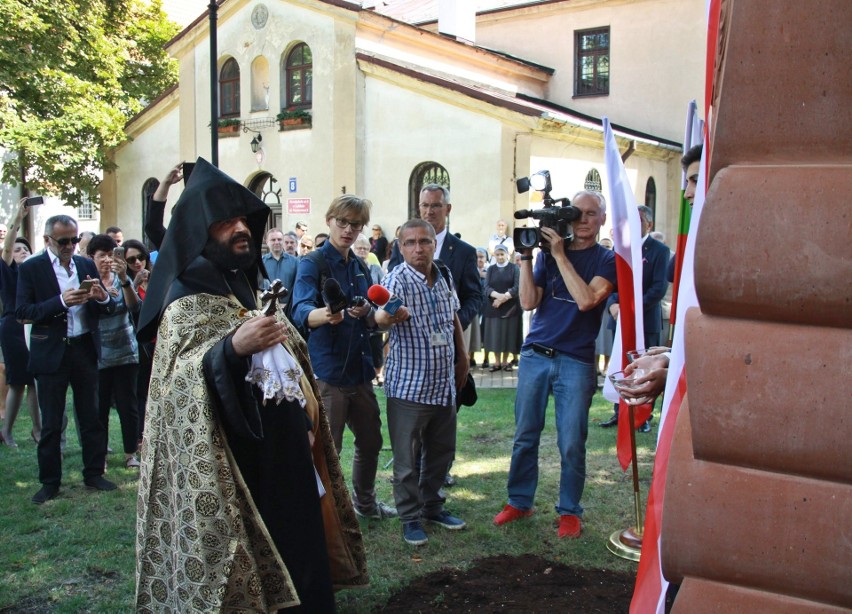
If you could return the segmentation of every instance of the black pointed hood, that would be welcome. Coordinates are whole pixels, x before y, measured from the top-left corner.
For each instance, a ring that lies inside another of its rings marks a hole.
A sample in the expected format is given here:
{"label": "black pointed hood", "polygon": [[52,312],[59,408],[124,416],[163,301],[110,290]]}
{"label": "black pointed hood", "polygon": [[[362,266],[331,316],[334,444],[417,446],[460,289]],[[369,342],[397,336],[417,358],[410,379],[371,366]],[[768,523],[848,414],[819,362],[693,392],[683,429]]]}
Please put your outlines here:
{"label": "black pointed hood", "polygon": [[152,273],[140,317],[137,336],[142,341],[148,341],[154,338],[163,312],[168,305],[169,291],[172,285],[202,253],[207,243],[209,227],[215,223],[238,217],[246,217],[258,258],[252,270],[245,273],[252,284],[256,284],[258,276],[264,274],[261,258],[263,235],[270,213],[270,208],[248,189],[202,158],[198,158],[184,190],[173,209],[172,216]]}

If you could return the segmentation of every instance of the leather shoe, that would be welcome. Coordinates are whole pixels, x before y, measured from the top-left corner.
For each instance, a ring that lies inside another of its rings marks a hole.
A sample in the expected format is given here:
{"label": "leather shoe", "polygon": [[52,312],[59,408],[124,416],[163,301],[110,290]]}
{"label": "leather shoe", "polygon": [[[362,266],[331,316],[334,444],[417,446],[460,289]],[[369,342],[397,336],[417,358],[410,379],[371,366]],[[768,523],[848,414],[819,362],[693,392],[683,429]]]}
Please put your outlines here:
{"label": "leather shoe", "polygon": [[116,484],[107,480],[101,476],[95,476],[84,479],[84,483],[87,488],[102,491],[109,491],[114,490],[118,487]]}
{"label": "leather shoe", "polygon": [[641,425],[637,428],[637,432],[643,433],[647,433],[651,432],[650,420],[647,420]]}
{"label": "leather shoe", "polygon": [[618,425],[618,416],[614,414],[611,418],[606,421],[599,424],[600,427],[605,428],[613,427]]}
{"label": "leather shoe", "polygon": [[51,485],[43,485],[41,489],[32,497],[31,501],[36,504],[40,505],[56,497],[59,491],[59,487]]}

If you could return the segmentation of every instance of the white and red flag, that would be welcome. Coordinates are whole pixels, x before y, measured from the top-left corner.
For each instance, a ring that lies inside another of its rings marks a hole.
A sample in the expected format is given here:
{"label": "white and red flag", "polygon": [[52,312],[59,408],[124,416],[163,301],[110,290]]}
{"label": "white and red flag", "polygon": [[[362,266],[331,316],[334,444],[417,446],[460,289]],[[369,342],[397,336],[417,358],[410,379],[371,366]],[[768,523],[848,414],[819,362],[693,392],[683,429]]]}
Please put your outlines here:
{"label": "white and red flag", "polygon": [[[608,369],[608,375],[622,370],[628,364],[626,352],[635,349],[644,349],[644,329],[642,299],[642,248],[641,221],[637,206],[609,120],[604,116],[605,159],[610,199],[610,210],[613,226],[613,234],[618,290],[619,312],[611,357]],[[634,424],[630,425],[629,410],[607,378],[604,387],[604,396],[609,400],[620,403],[617,443],[617,455],[622,468],[626,470],[631,460],[630,429],[640,425],[649,418],[653,404],[634,406]]]}
{"label": "white and red flag", "polygon": [[708,0],[707,7],[708,26],[706,66],[704,145],[684,255],[677,307],[675,330],[660,422],[652,480],[646,508],[642,550],[630,610],[632,614],[665,613],[665,598],[669,583],[662,574],[661,555],[661,534],[664,499],[668,465],[676,421],[687,391],[685,364],[685,315],[689,308],[698,307],[694,277],[695,243],[707,189],[707,173],[710,156],[710,139],[712,116],[710,101],[713,90],[714,65],[719,31],[721,0]]}

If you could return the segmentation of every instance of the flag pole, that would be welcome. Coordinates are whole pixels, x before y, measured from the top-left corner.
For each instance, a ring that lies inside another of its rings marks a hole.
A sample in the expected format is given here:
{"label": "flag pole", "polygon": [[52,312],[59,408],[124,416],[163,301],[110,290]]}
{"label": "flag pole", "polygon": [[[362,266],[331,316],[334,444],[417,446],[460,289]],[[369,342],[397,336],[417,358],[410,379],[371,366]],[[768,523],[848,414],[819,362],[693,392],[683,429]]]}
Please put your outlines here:
{"label": "flag pole", "polygon": [[[634,501],[634,524],[630,527],[615,531],[611,534],[607,543],[607,549],[613,554],[621,558],[638,562],[641,554],[644,522],[642,518],[642,506],[640,492],[634,416],[634,405],[620,401],[620,405],[627,405],[629,415],[630,433],[630,441],[632,456],[631,460]],[[621,407],[620,412],[625,408]]]}

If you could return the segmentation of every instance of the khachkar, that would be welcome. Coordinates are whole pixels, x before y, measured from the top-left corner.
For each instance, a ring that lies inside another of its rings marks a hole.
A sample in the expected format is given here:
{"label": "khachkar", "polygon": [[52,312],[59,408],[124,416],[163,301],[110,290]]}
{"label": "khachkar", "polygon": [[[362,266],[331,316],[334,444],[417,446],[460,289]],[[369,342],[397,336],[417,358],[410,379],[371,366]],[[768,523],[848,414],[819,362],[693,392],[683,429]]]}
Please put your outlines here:
{"label": "khachkar", "polygon": [[849,246],[852,176],[852,80],[845,78],[852,63],[849,29],[852,22],[852,1],[825,0],[817,5],[799,0],[729,0],[722,3],[714,90],[709,188],[697,238],[695,276],[700,309],[690,311],[686,323],[687,404],[680,411],[670,460],[663,518],[663,571],[670,581],[681,583],[674,612],[734,611],[741,612],[829,611],[852,606],[852,444],[850,361],[852,357],[852,259]]}

